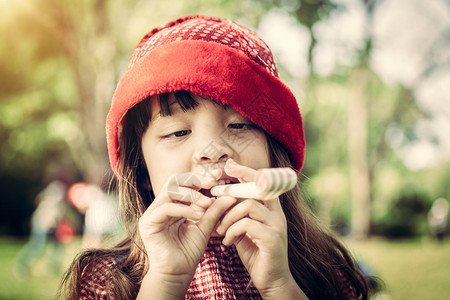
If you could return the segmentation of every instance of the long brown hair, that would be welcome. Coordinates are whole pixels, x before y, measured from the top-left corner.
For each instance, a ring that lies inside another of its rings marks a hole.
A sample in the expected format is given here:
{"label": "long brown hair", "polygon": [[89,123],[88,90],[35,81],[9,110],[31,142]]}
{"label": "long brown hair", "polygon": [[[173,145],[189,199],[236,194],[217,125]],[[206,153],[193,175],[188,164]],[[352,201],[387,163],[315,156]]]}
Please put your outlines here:
{"label": "long brown hair", "polygon": [[[145,99],[127,112],[119,142],[120,164],[119,191],[119,200],[123,219],[128,235],[123,241],[111,249],[86,250],[76,258],[67,272],[60,289],[68,299],[79,299],[79,282],[84,269],[105,259],[113,258],[117,268],[112,274],[112,283],[107,295],[116,299],[134,299],[137,295],[143,277],[147,271],[147,256],[138,231],[138,220],[154,199],[150,186],[149,178],[141,150],[141,139],[151,119],[149,99]],[[288,225],[288,254],[291,273],[299,286],[310,299],[346,299],[343,291],[349,288],[342,279],[346,277],[360,299],[368,299],[367,282],[356,266],[347,250],[331,233],[321,228],[318,221],[312,213],[302,195],[299,181],[296,188],[282,195],[280,199]],[[266,134],[272,167],[291,167],[292,164],[286,151],[278,142]],[[197,103],[188,91],[173,92],[176,100],[183,110],[194,109]],[[169,94],[162,94],[158,96],[162,115],[170,115]]]}
{"label": "long brown hair", "polygon": [[[313,214],[306,202],[300,187],[301,183],[299,178],[296,188],[280,196],[281,203],[288,225],[288,252],[290,269],[294,278],[305,294],[311,299],[345,299],[344,291],[349,288],[342,278],[346,278],[354,289],[357,296],[362,299],[368,299],[368,288],[366,279],[356,266],[350,254],[332,233],[320,226],[320,222]],[[276,141],[268,137],[272,167],[290,167],[291,163],[288,155],[282,146]]]}

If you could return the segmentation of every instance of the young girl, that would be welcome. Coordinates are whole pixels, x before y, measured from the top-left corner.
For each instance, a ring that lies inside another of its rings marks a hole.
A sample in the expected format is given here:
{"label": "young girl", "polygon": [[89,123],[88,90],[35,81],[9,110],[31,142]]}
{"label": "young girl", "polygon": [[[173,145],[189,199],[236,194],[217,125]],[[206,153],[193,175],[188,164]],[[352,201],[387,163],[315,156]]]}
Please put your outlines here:
{"label": "young girl", "polygon": [[194,16],[177,20],[153,30],[144,37],[135,49],[125,74],[118,85],[107,120],[108,149],[112,167],[119,180],[119,197],[125,223],[129,231],[128,237],[112,249],[85,250],[73,263],[65,279],[65,297],[72,299],[242,299],[368,299],[366,280],[358,270],[346,249],[329,233],[321,228],[303,200],[298,187],[272,200],[211,197],[210,188],[218,184],[254,181],[256,170],[271,167],[292,167],[298,174],[303,164],[305,144],[301,117],[295,97],[280,80],[269,48],[256,34],[228,20],[199,16]]}

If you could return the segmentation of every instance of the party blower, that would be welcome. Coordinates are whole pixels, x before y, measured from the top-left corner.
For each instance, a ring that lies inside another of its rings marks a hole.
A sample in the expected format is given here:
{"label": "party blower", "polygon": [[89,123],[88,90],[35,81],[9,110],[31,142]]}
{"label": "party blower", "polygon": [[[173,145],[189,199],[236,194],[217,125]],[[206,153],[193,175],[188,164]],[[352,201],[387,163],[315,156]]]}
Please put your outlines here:
{"label": "party blower", "polygon": [[250,198],[264,200],[273,199],[290,190],[294,187],[297,181],[297,175],[291,168],[265,168],[257,171],[254,182],[241,183],[235,184],[220,185],[212,187],[210,191],[213,196],[230,196],[238,198]]}

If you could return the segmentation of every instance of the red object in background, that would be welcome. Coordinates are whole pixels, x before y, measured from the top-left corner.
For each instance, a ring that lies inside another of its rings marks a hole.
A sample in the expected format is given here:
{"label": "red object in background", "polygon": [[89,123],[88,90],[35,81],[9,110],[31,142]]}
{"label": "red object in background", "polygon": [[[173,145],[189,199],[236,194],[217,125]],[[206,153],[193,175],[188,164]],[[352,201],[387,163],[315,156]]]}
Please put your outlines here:
{"label": "red object in background", "polygon": [[55,231],[55,237],[58,242],[62,244],[67,244],[73,241],[76,235],[76,231],[74,226],[70,223],[66,221],[62,221],[57,227]]}
{"label": "red object in background", "polygon": [[79,182],[70,186],[70,187],[67,192],[67,196],[70,204],[77,208],[81,213],[85,213],[86,210],[88,205],[86,202],[87,200],[85,196],[85,191],[88,186],[90,186],[86,183],[84,182]]}

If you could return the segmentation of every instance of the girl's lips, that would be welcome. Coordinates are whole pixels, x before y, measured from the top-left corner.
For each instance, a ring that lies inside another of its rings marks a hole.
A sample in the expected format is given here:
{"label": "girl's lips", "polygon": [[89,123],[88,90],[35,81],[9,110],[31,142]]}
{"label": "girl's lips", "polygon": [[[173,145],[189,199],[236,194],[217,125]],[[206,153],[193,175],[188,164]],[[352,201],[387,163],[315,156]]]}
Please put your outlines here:
{"label": "girl's lips", "polygon": [[[239,182],[236,178],[232,178],[228,177],[229,178],[222,178],[218,180],[216,185],[233,184],[239,183]],[[200,189],[199,192],[204,195],[210,198],[215,197],[210,193],[210,189]]]}

